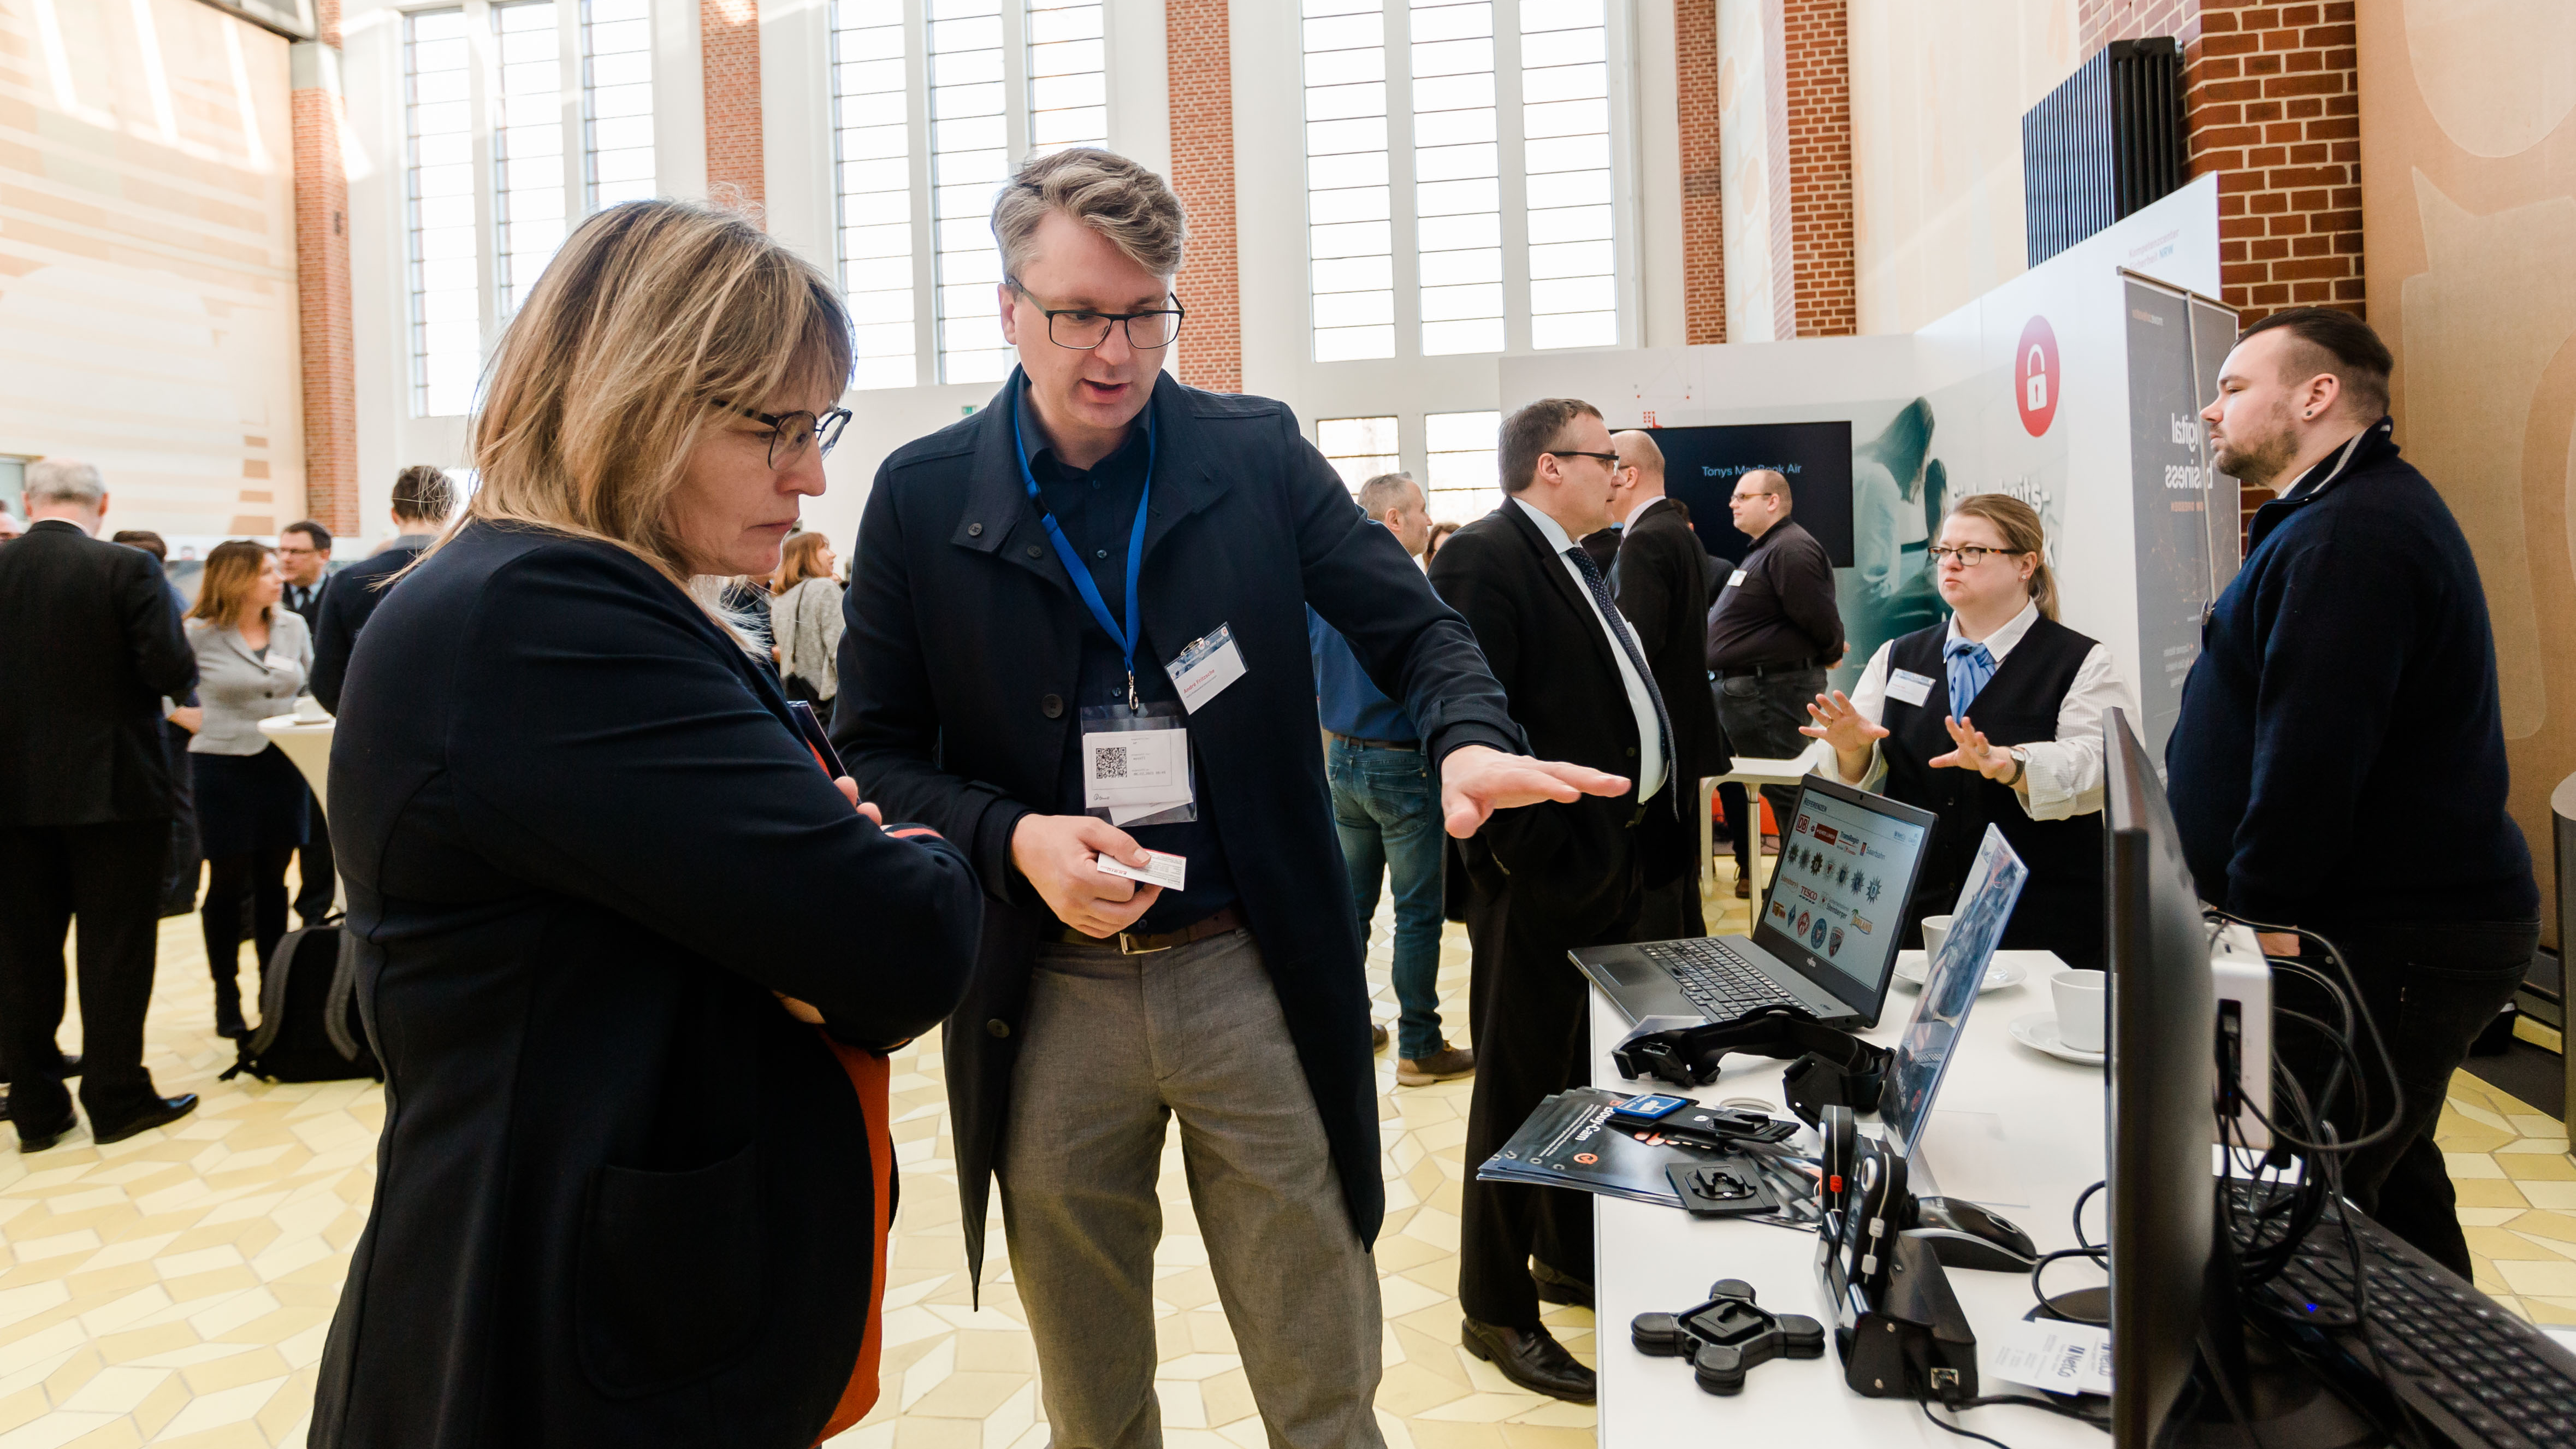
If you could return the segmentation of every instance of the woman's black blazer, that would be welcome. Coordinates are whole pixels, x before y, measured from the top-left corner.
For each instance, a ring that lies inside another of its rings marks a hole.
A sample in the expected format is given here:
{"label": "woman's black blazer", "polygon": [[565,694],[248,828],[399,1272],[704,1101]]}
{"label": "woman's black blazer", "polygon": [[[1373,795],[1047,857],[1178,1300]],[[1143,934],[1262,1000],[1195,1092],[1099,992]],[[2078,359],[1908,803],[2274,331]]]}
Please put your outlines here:
{"label": "woman's black blazer", "polygon": [[358,945],[360,1004],[388,1080],[375,1200],[325,1349],[310,1441],[314,1446],[733,1445],[806,1449],[826,1422],[859,1354],[870,1285],[872,1190],[862,1113],[849,1081],[817,1030],[789,1018],[774,991],[814,1004],[843,1041],[887,1045],[926,1030],[961,998],[978,942],[980,890],[963,855],[937,839],[892,839],[855,814],[795,735],[775,682],[677,588],[621,549],[546,532],[476,523],[400,582],[371,620],[351,663],[332,753],[328,813]]}

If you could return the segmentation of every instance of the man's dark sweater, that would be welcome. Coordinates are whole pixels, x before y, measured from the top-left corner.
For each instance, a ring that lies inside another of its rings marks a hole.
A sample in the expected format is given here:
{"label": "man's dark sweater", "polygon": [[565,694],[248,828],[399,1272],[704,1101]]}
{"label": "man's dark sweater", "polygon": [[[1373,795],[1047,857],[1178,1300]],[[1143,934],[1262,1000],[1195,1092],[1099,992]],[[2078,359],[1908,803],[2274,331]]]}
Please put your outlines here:
{"label": "man's dark sweater", "polygon": [[[2508,778],[2494,644],[2477,567],[2459,526],[2430,483],[2400,456],[2383,418],[2346,453],[2340,448],[2254,516],[2245,566],[2213,607],[2166,752],[2169,792],[2190,867],[2204,897],[2240,915],[2275,924],[2503,922],[2536,920],[2539,902],[2526,840],[2507,812]],[[2393,868],[2388,852],[2395,837],[2438,842]]]}
{"label": "man's dark sweater", "polygon": [[1841,654],[1844,642],[1832,565],[1821,543],[1794,521],[1784,519],[1765,531],[1737,569],[1728,575],[1708,615],[1705,658],[1708,669],[1721,672],[1813,660],[1829,665]]}

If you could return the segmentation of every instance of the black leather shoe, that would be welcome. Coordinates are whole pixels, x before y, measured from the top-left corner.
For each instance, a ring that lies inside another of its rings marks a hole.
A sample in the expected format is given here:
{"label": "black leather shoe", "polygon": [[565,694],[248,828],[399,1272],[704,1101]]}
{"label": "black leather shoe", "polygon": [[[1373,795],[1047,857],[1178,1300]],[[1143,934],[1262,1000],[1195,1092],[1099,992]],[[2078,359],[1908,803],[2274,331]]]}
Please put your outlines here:
{"label": "black leather shoe", "polygon": [[66,1079],[78,1076],[82,1073],[83,1057],[77,1054],[66,1054],[61,1056],[61,1065],[58,1075]]}
{"label": "black leather shoe", "polygon": [[1541,1301],[1590,1309],[1594,1307],[1594,1291],[1592,1285],[1534,1259],[1531,1266],[1531,1274]]}
{"label": "black leather shoe", "polygon": [[32,1129],[24,1121],[16,1122],[19,1140],[19,1150],[23,1153],[34,1153],[50,1149],[77,1126],[76,1114],[68,1112],[59,1122],[46,1129]]}
{"label": "black leather shoe", "polygon": [[196,1094],[183,1094],[176,1097],[159,1099],[157,1104],[114,1126],[105,1125],[92,1118],[94,1140],[101,1145],[122,1141],[144,1131],[176,1121],[194,1111],[199,1100]]}
{"label": "black leather shoe", "polygon": [[1594,1403],[1597,1378],[1543,1328],[1527,1330],[1484,1324],[1468,1318],[1462,1322],[1462,1345],[1472,1354],[1495,1365],[1511,1382],[1532,1392],[1577,1403]]}

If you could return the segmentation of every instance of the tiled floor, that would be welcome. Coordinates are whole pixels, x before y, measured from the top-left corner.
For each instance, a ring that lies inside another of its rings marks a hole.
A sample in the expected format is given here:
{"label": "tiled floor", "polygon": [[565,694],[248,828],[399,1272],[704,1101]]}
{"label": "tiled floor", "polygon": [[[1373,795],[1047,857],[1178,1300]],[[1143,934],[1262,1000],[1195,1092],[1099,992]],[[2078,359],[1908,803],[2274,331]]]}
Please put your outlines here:
{"label": "tiled floor", "polygon": [[[369,1084],[278,1086],[215,1080],[231,1049],[215,1036],[194,919],[166,923],[149,1061],[165,1091],[200,1091],[206,1103],[187,1121],[101,1150],[81,1132],[44,1156],[21,1158],[0,1133],[0,1449],[135,1445],[262,1446],[302,1443],[321,1340],[371,1192],[381,1092]],[[981,1312],[969,1311],[935,1038],[895,1062],[896,1137],[910,1188],[891,1252],[884,1402],[836,1445],[995,1449],[1045,1443],[1029,1343],[999,1250]],[[1379,1416],[1390,1445],[1437,1449],[1590,1445],[1594,1412],[1521,1393],[1457,1348],[1453,1278],[1468,1081],[1398,1090],[1381,1060],[1389,1219],[1377,1253],[1388,1314]],[[2486,1289],[2537,1320],[2576,1323],[2576,1172],[2557,1123],[2461,1074],[2441,1127]],[[1169,1234],[1159,1255],[1163,1366],[1158,1382],[1172,1446],[1264,1443],[1188,1208],[1175,1147],[1163,1180]],[[1461,1035],[1467,964],[1463,937],[1453,929],[1443,948],[1442,991],[1453,1035]],[[1587,1360],[1594,1350],[1590,1314],[1561,1308],[1550,1315],[1556,1334]],[[1393,1013],[1383,915],[1373,935],[1370,970],[1382,1020]]]}

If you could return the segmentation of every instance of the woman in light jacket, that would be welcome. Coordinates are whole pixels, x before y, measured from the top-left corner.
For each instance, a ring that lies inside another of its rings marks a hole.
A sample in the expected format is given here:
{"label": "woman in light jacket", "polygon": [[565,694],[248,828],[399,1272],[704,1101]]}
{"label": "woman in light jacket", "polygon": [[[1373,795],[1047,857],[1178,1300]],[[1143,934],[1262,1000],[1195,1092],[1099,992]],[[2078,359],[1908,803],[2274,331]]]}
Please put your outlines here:
{"label": "woman in light jacket", "polygon": [[307,785],[299,771],[259,728],[259,720],[293,712],[295,696],[304,691],[314,655],[307,625],[294,611],[278,607],[284,581],[271,549],[251,540],[231,540],[214,547],[206,562],[199,595],[185,625],[198,661],[201,716],[188,749],[194,764],[196,804],[209,878],[200,914],[206,953],[214,985],[217,1032],[236,1039],[246,1033],[237,978],[244,903],[250,904],[257,967],[262,971],[287,927],[286,865],[308,836]]}
{"label": "woman in light jacket", "polygon": [[823,723],[829,725],[837,692],[837,656],[844,631],[843,588],[837,579],[837,561],[827,536],[810,530],[787,539],[770,609],[782,684],[790,697],[813,703]]}

